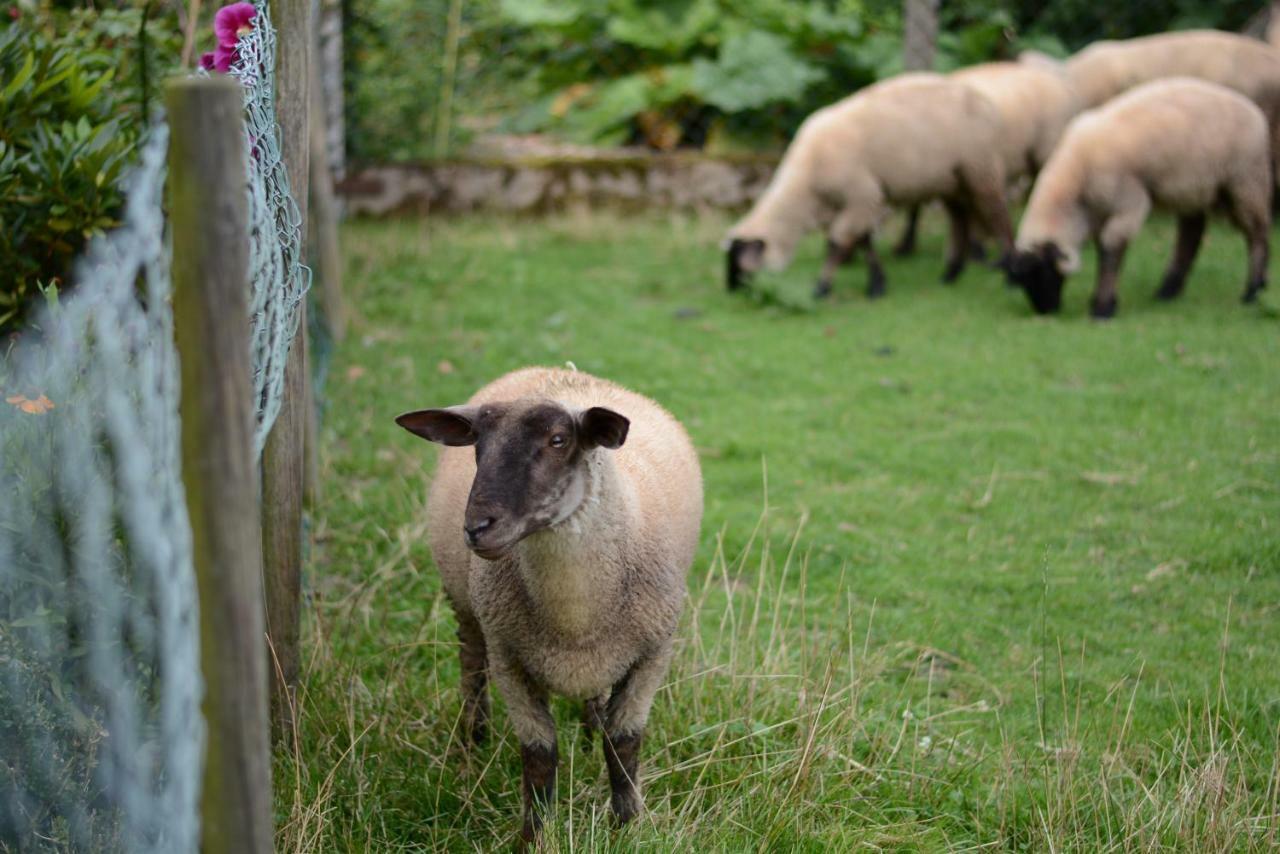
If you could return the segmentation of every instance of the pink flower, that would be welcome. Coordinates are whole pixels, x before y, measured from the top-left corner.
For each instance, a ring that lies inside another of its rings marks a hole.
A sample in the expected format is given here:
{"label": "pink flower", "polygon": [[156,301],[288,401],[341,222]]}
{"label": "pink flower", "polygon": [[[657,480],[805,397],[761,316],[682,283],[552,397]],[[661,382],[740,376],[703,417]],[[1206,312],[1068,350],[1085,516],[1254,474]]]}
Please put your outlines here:
{"label": "pink flower", "polygon": [[202,54],[199,65],[204,69],[226,74],[237,57],[236,47],[229,48],[218,45],[214,52]]}
{"label": "pink flower", "polygon": [[219,48],[234,49],[240,37],[251,31],[253,27],[252,21],[257,12],[254,6],[247,2],[239,2],[220,8],[215,16],[214,26]]}

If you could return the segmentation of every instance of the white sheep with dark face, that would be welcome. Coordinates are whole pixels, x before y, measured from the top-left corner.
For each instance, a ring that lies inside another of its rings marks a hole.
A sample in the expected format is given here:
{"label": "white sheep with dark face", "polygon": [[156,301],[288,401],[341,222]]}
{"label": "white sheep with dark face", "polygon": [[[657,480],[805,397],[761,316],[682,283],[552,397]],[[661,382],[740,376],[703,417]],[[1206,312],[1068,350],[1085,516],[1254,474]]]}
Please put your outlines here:
{"label": "white sheep with dark face", "polygon": [[878,83],[811,115],[800,127],[766,192],[726,236],[728,289],[739,288],[751,274],[763,268],[781,269],[789,263],[799,239],[814,229],[826,230],[828,250],[815,295],[829,294],[836,269],[851,259],[856,248],[863,248],[869,269],[868,296],[879,296],[885,292],[884,274],[871,242],[871,233],[890,208],[942,199],[952,223],[943,281],[952,281],[960,275],[969,255],[970,225],[973,219],[998,240],[1002,253],[1011,247],[1011,230],[1004,196],[1005,178],[1000,142],[1004,127],[995,106],[973,89],[937,74],[915,73]]}
{"label": "white sheep with dark face", "polygon": [[431,549],[459,624],[465,719],[472,742],[484,741],[489,713],[486,681],[492,677],[502,695],[521,746],[525,808],[522,835],[530,842],[540,826],[540,812],[554,797],[558,739],[547,701],[552,693],[585,701],[588,726],[601,729],[612,792],[611,805],[618,822],[628,822],[642,807],[638,773],[639,749],[651,705],[671,661],[673,639],[686,591],[686,576],[697,546],[703,506],[702,481],[696,452],[680,423],[655,402],[612,383],[577,371],[529,367],[506,375],[481,389],[464,406],[406,412],[396,422],[422,438],[445,445],[427,503]]}
{"label": "white sheep with dark face", "polygon": [[[951,80],[968,86],[989,100],[999,113],[1003,128],[998,142],[1003,159],[1006,183],[1010,189],[1021,189],[1025,178],[1033,178],[1047,161],[1066,127],[1081,108],[1074,91],[1060,67],[1028,60],[1024,62],[989,62],[959,69],[948,75]],[[920,205],[910,208],[906,227],[894,253],[901,256],[914,252]]]}
{"label": "white sheep with dark face", "polygon": [[1245,237],[1248,251],[1248,275],[1244,300],[1249,303],[1266,284],[1272,174],[1268,126],[1258,106],[1232,90],[1197,79],[1173,78],[1143,85],[1074,120],[1035,184],[1019,232],[1009,271],[1010,280],[1025,289],[1034,309],[1042,314],[1059,311],[1065,277],[1079,268],[1082,242],[1093,237],[1099,252],[1099,274],[1090,310],[1095,317],[1107,318],[1116,312],[1118,274],[1128,242],[1139,231],[1153,205],[1178,215],[1178,244],[1156,297],[1170,300],[1180,295],[1204,233],[1207,212],[1221,204]]}

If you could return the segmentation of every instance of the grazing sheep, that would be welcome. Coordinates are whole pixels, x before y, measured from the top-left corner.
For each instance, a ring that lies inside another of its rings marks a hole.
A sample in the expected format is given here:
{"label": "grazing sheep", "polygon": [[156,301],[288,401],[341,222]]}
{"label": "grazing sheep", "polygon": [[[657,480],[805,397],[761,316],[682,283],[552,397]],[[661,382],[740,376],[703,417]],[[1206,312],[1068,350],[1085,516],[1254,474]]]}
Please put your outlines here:
{"label": "grazing sheep", "polygon": [[732,291],[763,266],[778,270],[789,263],[798,240],[810,229],[826,228],[827,254],[815,295],[829,295],[836,268],[850,260],[856,247],[864,249],[869,269],[868,296],[880,296],[885,290],[884,274],[871,242],[871,233],[889,206],[905,206],[936,198],[943,200],[951,219],[951,235],[943,281],[952,281],[961,273],[968,255],[971,216],[1000,239],[1003,251],[1011,247],[1011,231],[1004,196],[1004,172],[999,150],[1002,128],[996,107],[972,89],[935,74],[907,74],[872,86],[814,113],[801,125],[767,191],[728,235],[727,284]]}
{"label": "grazing sheep", "polygon": [[1212,30],[1195,30],[1161,34],[1119,41],[1101,41],[1093,43],[1066,61],[1063,70],[1085,108],[1095,107],[1136,86],[1158,79],[1178,76],[1202,79],[1237,91],[1257,104],[1268,118],[1269,126],[1275,128],[1280,120],[1280,52],[1267,43],[1236,34]]}
{"label": "grazing sheep", "polygon": [[554,795],[558,757],[555,724],[547,704],[551,693],[587,701],[589,722],[602,728],[613,814],[621,824],[643,807],[637,772],[640,743],[651,704],[671,661],[673,637],[686,589],[686,575],[697,547],[703,502],[700,468],[695,450],[681,425],[653,400],[582,372],[530,367],[504,376],[478,391],[466,405],[405,413],[396,422],[420,437],[445,445],[428,501],[428,527],[432,551],[459,625],[465,722],[472,742],[484,741],[489,710],[485,682],[492,677],[503,697],[522,750],[524,803],[523,838],[531,842]]}
{"label": "grazing sheep", "polygon": [[1270,222],[1271,168],[1267,122],[1256,104],[1227,88],[1191,78],[1170,78],[1141,86],[1097,109],[1085,112],[1073,122],[1037,180],[1018,233],[1017,248],[1008,268],[1011,281],[1023,287],[1037,313],[1057,312],[1065,275],[1080,268],[1080,246],[1089,235],[1096,240],[1099,256],[1098,279],[1091,306],[1093,317],[1113,317],[1117,307],[1116,282],[1127,243],[1137,233],[1154,204],[1171,210],[1179,217],[1176,249],[1156,297],[1167,300],[1179,296],[1198,250],[1209,209],[1221,205],[1245,236],[1248,248],[1248,279],[1243,301],[1251,302],[1265,285]]}
{"label": "grazing sheep", "polygon": [[[969,86],[990,101],[997,108],[1004,130],[998,142],[1004,159],[1005,178],[1010,185],[1027,176],[1034,176],[1047,160],[1063,131],[1079,109],[1075,95],[1063,74],[1038,64],[1014,62],[992,62],[960,69],[950,75],[951,80]],[[894,253],[901,256],[911,254],[915,248],[919,211],[917,204],[908,213],[907,225]]]}

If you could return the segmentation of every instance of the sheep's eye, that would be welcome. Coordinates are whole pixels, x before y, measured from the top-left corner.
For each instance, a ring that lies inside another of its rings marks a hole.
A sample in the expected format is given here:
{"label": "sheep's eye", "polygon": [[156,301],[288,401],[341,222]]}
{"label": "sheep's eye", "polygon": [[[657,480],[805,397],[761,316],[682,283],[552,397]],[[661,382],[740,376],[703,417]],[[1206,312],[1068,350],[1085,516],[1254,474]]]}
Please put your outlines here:
{"label": "sheep's eye", "polygon": [[549,441],[550,446],[554,448],[563,448],[567,443],[567,437],[563,434],[557,433],[552,435]]}

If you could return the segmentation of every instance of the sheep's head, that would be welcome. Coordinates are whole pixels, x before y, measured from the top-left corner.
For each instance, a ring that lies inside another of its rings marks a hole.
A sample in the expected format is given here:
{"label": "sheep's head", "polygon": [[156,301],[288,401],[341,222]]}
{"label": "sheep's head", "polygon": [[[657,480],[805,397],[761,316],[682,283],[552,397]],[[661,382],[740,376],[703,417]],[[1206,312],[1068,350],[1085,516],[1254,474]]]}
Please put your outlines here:
{"label": "sheep's head", "polygon": [[1025,291],[1035,311],[1040,314],[1056,313],[1060,310],[1062,293],[1065,281],[1064,262],[1067,256],[1053,243],[1043,243],[1030,250],[1017,250],[1009,258],[1006,264],[1006,270],[1009,281]]}
{"label": "sheep's head", "polygon": [[630,421],[616,412],[599,406],[576,412],[547,400],[519,400],[408,412],[395,419],[400,426],[425,439],[450,446],[475,446],[476,471],[464,517],[463,535],[470,550],[490,561],[503,555],[523,538],[564,521],[580,506],[586,494],[588,455],[599,448],[616,449],[625,442]]}
{"label": "sheep's head", "polygon": [[730,240],[727,247],[727,268],[726,283],[729,291],[737,290],[749,282],[753,274],[764,266],[766,244],[763,239],[755,238],[748,239],[735,237]]}

